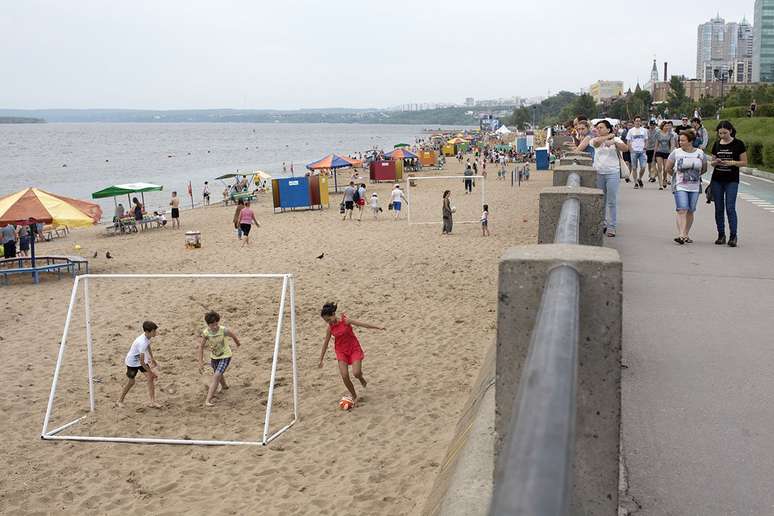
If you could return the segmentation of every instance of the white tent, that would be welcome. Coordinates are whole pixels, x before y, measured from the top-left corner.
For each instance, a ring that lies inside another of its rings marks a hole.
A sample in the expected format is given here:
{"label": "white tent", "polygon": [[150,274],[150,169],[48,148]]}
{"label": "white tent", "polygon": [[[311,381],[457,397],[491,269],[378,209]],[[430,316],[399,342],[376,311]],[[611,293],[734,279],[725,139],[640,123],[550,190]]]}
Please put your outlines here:
{"label": "white tent", "polygon": [[495,131],[496,134],[500,134],[500,135],[513,133],[512,132],[512,131],[508,129],[505,125],[502,125],[500,128]]}

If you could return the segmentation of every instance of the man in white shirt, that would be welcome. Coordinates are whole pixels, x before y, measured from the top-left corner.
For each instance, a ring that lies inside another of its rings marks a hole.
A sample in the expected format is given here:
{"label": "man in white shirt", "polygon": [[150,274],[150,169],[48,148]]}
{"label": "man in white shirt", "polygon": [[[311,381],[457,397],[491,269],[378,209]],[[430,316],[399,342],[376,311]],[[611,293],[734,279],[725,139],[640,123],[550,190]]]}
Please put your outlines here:
{"label": "man in white shirt", "polygon": [[642,126],[642,120],[640,116],[634,117],[634,126],[628,130],[626,137],[626,142],[630,149],[630,155],[631,171],[633,175],[635,189],[644,188],[643,177],[647,168],[646,145],[648,137],[648,130]]}

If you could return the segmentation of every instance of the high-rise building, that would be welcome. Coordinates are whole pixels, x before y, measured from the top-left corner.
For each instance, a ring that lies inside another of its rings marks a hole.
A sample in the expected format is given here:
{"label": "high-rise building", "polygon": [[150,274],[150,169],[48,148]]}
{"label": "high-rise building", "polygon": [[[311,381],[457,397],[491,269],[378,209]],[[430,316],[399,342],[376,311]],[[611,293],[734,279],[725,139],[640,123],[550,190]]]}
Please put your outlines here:
{"label": "high-rise building", "polygon": [[475,104],[475,99],[472,97],[467,97],[466,99],[465,97],[465,101],[464,105],[467,107],[473,107]]}
{"label": "high-rise building", "polygon": [[727,23],[719,15],[709,21],[698,26],[696,78],[701,81],[725,80],[743,83],[752,82],[753,28],[744,18],[740,23],[733,22]]}
{"label": "high-rise building", "polygon": [[754,9],[755,13],[754,17],[753,36],[753,67],[752,78],[753,82],[774,82],[774,0],[756,0]]}
{"label": "high-rise building", "polygon": [[600,80],[589,86],[589,94],[594,98],[595,102],[599,103],[610,98],[617,97],[623,95],[623,81],[608,81]]}

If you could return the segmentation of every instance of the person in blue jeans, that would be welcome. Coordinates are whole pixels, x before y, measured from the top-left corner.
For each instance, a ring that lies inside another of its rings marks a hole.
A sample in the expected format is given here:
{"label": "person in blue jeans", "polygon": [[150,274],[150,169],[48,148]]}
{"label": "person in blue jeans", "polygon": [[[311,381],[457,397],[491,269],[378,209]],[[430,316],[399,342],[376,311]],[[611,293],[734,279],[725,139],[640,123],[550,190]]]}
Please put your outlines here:
{"label": "person in blue jeans", "polygon": [[736,130],[730,121],[721,121],[716,128],[717,138],[711,149],[713,170],[710,186],[715,205],[715,216],[718,234],[716,245],[726,245],[725,221],[724,214],[728,216],[729,236],[727,243],[729,247],[736,247],[738,242],[738,223],[736,209],[736,201],[739,185],[739,168],[747,165],[747,155],[745,143],[736,138]]}
{"label": "person in blue jeans", "polygon": [[593,166],[597,173],[597,187],[604,192],[605,216],[604,231],[608,237],[616,237],[617,215],[617,197],[620,184],[621,167],[619,153],[628,150],[627,144],[613,133],[612,125],[606,120],[600,120],[595,126],[598,136],[590,139],[589,143],[594,149],[594,155]]}
{"label": "person in blue jeans", "polygon": [[673,176],[672,187],[676,208],[676,217],[678,236],[674,238],[675,242],[681,245],[694,242],[689,235],[693,222],[702,183],[701,177],[707,170],[707,159],[705,153],[700,149],[693,146],[696,138],[696,133],[692,128],[680,132],[678,139],[678,147],[671,152],[666,162],[666,171]]}
{"label": "person in blue jeans", "polygon": [[639,115],[634,117],[634,126],[626,134],[626,143],[630,149],[630,155],[631,171],[633,175],[634,187],[636,189],[644,188],[643,178],[647,169],[646,145],[648,137],[648,130],[642,126],[642,120]]}

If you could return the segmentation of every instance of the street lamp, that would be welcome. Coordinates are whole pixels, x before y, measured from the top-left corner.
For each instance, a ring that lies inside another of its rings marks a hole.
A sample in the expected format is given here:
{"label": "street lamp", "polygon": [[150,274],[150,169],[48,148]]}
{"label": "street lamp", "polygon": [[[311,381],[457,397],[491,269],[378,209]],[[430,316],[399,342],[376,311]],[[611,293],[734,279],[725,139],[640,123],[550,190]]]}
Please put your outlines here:
{"label": "street lamp", "polygon": [[532,106],[533,108],[532,126],[533,130],[535,130],[536,122],[536,116],[537,108],[537,104],[536,104]]}
{"label": "street lamp", "polygon": [[720,93],[721,99],[720,106],[717,113],[716,117],[719,121],[721,112],[724,108],[724,85],[726,81],[733,77],[734,72],[734,68],[724,69],[719,69],[715,68],[713,72],[715,79],[720,81],[721,86]]}

